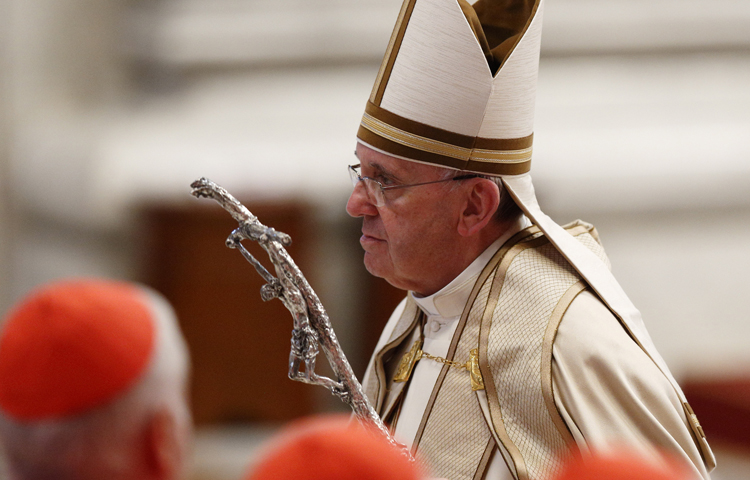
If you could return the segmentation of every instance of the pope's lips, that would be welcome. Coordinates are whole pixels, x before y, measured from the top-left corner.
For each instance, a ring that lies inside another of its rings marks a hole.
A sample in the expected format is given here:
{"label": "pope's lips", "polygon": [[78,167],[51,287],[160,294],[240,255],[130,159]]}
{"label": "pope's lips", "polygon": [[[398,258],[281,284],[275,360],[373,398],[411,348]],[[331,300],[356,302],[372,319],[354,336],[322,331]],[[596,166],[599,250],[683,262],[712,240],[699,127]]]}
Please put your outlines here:
{"label": "pope's lips", "polygon": [[385,241],[379,238],[366,234],[362,233],[364,234],[360,237],[360,244],[364,247],[371,245],[377,244]]}

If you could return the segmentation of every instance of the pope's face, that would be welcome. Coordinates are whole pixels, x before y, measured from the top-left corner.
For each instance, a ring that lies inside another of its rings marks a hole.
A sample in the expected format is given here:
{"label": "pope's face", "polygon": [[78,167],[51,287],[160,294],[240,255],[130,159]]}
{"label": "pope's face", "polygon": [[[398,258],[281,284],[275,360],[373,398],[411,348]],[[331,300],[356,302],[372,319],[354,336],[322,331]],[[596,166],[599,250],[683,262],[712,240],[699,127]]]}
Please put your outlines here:
{"label": "pope's face", "polygon": [[[364,263],[370,273],[387,281],[398,288],[414,291],[423,295],[432,294],[448,283],[454,276],[452,265],[455,261],[458,215],[461,205],[461,186],[454,182],[445,182],[386,191],[386,204],[377,208],[368,197],[363,183],[359,182],[352,192],[346,207],[349,215],[362,218],[362,235],[359,241],[365,252]],[[443,169],[391,157],[358,144],[357,153],[361,166],[360,174],[374,179],[385,185],[405,185],[440,180]]]}

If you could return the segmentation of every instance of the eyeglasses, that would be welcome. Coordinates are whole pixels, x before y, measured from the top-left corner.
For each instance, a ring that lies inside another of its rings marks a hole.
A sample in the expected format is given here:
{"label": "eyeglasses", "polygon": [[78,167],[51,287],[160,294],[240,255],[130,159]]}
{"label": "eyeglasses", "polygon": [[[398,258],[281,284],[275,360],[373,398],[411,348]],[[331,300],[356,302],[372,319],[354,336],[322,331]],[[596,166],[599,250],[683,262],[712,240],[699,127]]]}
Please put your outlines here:
{"label": "eyeglasses", "polygon": [[421,183],[404,185],[394,185],[384,186],[379,182],[373,178],[360,176],[358,171],[360,164],[348,166],[349,174],[354,188],[360,182],[364,182],[365,188],[368,198],[376,207],[382,207],[386,204],[385,191],[390,190],[418,186],[451,181],[461,180],[478,177],[479,175],[471,174],[445,179]]}

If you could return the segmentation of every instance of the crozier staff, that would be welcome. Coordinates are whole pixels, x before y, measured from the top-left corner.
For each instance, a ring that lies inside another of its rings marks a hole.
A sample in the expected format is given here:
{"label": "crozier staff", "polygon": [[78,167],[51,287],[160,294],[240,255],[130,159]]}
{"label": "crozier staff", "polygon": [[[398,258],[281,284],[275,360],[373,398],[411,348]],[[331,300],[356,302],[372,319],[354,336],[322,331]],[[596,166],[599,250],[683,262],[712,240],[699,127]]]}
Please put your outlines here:
{"label": "crozier staff", "polygon": [[12,480],[177,480],[185,477],[192,432],[192,424],[186,396],[189,367],[188,353],[173,311],[166,299],[151,289],[128,283],[97,279],[76,279],[55,282],[36,289],[14,306],[4,318],[0,332],[0,439]]}
{"label": "crozier staff", "polygon": [[399,438],[432,467],[434,476],[456,479],[540,479],[554,474],[567,456],[594,450],[601,452],[626,447],[654,459],[660,450],[676,456],[704,479],[716,463],[699,424],[668,368],[653,345],[638,312],[612,276],[595,228],[581,221],[561,228],[539,209],[529,174],[543,1],[479,1],[472,6],[463,0],[405,0],[356,136],[358,164],[349,167],[354,189],[346,208],[350,215],[362,218],[362,244],[367,271],[410,293],[389,318],[362,383],[374,407]]}

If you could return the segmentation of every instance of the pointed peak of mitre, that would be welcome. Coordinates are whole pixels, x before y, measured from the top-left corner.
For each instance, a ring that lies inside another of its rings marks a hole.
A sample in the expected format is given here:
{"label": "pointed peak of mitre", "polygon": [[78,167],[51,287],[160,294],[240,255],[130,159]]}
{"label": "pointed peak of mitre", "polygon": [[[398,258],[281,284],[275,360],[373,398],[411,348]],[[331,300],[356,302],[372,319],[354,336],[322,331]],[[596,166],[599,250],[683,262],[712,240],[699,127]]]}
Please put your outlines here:
{"label": "pointed peak of mitre", "polygon": [[405,0],[403,4],[358,132],[358,141],[393,156],[473,172],[496,175],[514,175],[528,172],[530,167],[543,0],[511,1],[479,1],[472,6],[463,0]]}

